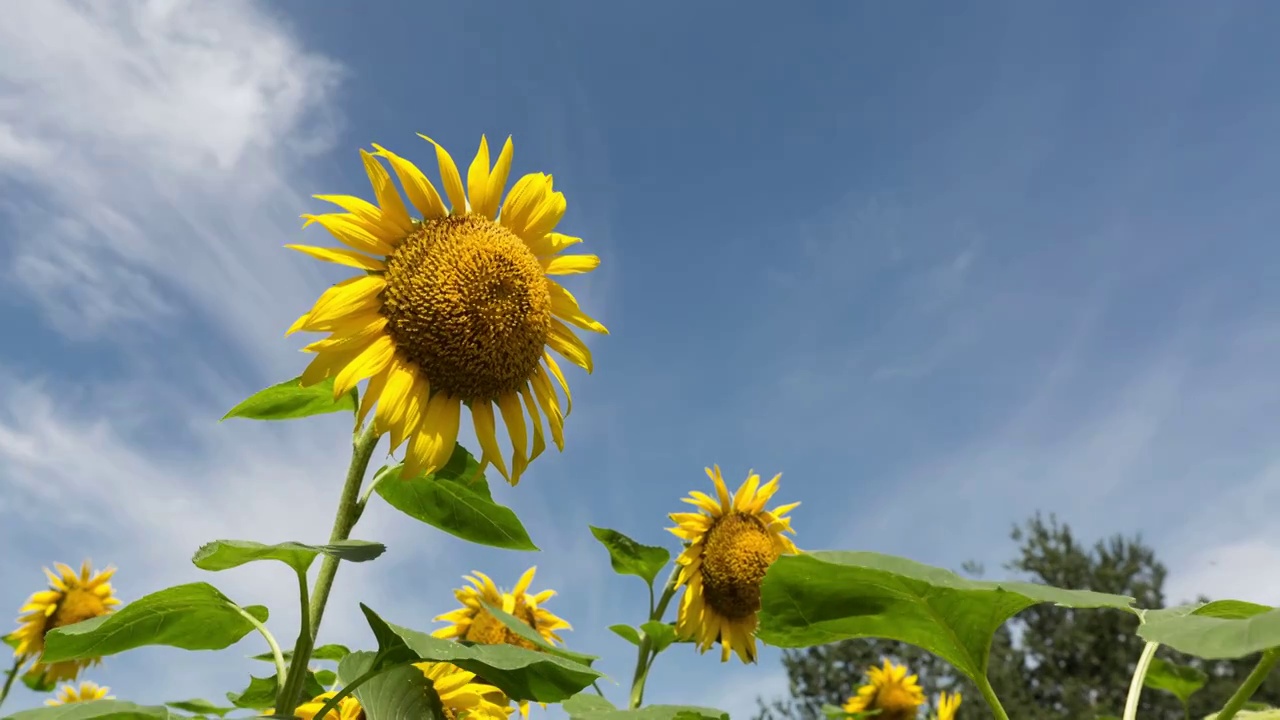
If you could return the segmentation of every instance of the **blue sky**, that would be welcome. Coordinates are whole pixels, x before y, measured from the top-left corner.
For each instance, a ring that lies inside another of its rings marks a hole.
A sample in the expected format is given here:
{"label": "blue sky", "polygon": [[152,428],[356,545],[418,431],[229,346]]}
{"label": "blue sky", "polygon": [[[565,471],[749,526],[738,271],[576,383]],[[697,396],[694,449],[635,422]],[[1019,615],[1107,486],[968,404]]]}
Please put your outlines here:
{"label": "blue sky", "polygon": [[[1280,562],[1280,534],[1268,512],[1280,499],[1280,377],[1279,146],[1280,88],[1271,65],[1280,7],[1265,3],[818,3],[779,10],[772,5],[544,3],[536,8],[509,4],[161,2],[86,5],[52,0],[11,6],[0,29],[0,234],[4,258],[0,326],[0,607],[18,608],[52,561],[114,563],[125,600],[196,578],[213,581],[240,603],[269,603],[279,635],[293,636],[292,581],[270,566],[208,576],[189,565],[190,553],[210,538],[319,541],[326,537],[345,462],[346,430],[337,418],[268,426],[215,420],[249,392],[298,373],[306,361],[283,331],[339,273],[280,248],[286,243],[327,241],[296,218],[321,207],[311,193],[369,193],[356,149],[377,142],[432,168],[425,132],[469,162],[480,135],[515,138],[515,173],[550,171],[570,202],[562,227],[603,258],[602,269],[567,284],[613,334],[593,341],[597,372],[570,374],[575,397],[565,452],[540,458],[517,489],[495,489],[522,516],[543,553],[521,554],[468,546],[375,504],[354,533],[390,546],[377,563],[342,568],[323,637],[367,647],[356,603],[363,600],[397,623],[430,629],[465,572],[480,568],[508,586],[536,562],[536,587],[560,590],[551,607],[574,624],[570,647],[602,656],[620,702],[634,657],[604,626],[641,619],[639,582],[614,576],[586,525],[604,525],[675,549],[665,518],[717,462],[736,483],[750,470],[784,473],[779,501],[803,501],[794,518],[801,547],[875,549],[953,568],[972,558],[994,571],[1011,552],[1008,527],[1038,509],[1057,512],[1084,536],[1141,531],[1170,564],[1172,601],[1202,593],[1280,603],[1277,579],[1251,569]],[[88,676],[139,702],[220,696],[268,667],[239,658],[262,651],[252,638],[221,654],[148,649],[111,659]],[[648,699],[708,704],[748,717],[756,696],[786,689],[775,650],[749,668],[677,648],[658,661]],[[10,709],[40,702],[18,691]]]}

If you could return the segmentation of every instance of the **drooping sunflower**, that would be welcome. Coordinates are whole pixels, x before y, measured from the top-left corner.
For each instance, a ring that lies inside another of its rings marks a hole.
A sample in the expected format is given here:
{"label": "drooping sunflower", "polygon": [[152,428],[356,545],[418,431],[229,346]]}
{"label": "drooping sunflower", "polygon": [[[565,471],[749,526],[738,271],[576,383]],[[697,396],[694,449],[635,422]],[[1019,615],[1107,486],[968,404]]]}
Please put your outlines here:
{"label": "drooping sunflower", "polygon": [[515,711],[502,691],[477,679],[475,674],[444,662],[426,662],[415,664],[432,682],[444,708],[445,714],[450,720],[456,720],[461,715],[468,720],[504,720]]}
{"label": "drooping sunflower", "polygon": [[535,566],[528,569],[520,578],[511,592],[502,592],[488,576],[478,571],[463,578],[471,584],[455,590],[454,594],[462,607],[433,619],[452,623],[431,633],[437,638],[454,638],[480,644],[509,644],[531,649],[535,646],[509,629],[482,605],[482,601],[501,609],[524,622],[549,643],[564,642],[556,631],[572,629],[569,623],[541,606],[557,593],[553,590],[546,590],[531,595],[528,591],[537,570]]}
{"label": "drooping sunflower", "polygon": [[848,713],[879,711],[874,717],[878,720],[906,720],[917,717],[919,707],[925,702],[923,691],[919,685],[917,675],[907,675],[906,665],[895,665],[885,658],[882,667],[871,666],[868,670],[867,683],[858,688],[856,695],[850,697],[842,708]]}
{"label": "drooping sunflower", "polygon": [[[586,273],[599,266],[598,256],[560,254],[582,239],[553,232],[566,210],[564,194],[553,190],[553,177],[538,172],[521,177],[501,203],[511,165],[512,145],[509,137],[492,168],[484,136],[464,182],[449,152],[424,135],[434,146],[448,205],[421,171],[409,161],[377,145],[361,154],[378,205],[346,195],[316,195],[346,211],[302,217],[323,226],[348,249],[288,245],[317,259],[352,267],[363,272],[328,289],[288,331],[328,332],[330,336],[303,349],[317,354],[300,379],[305,387],[333,376],[335,398],[369,379],[359,411],[361,423],[374,406],[375,430],[390,434],[393,450],[407,441],[404,478],[440,468],[451,456],[459,429],[461,405],[468,404],[482,452],[481,467],[491,462],[513,486],[545,446],[541,416],[545,415],[554,444],[563,451],[563,421],[573,406],[567,382],[548,348],[591,373],[592,354],[570,326],[607,335],[607,328],[581,311],[576,298],[550,276]],[[514,450],[509,470],[498,447],[494,404],[498,409]],[[413,218],[379,158],[387,160],[421,219]],[[553,377],[566,395],[563,413]]]}
{"label": "drooping sunflower", "polygon": [[101,658],[91,658],[47,664],[40,662],[46,634],[53,629],[108,614],[121,602],[114,595],[109,581],[115,572],[113,567],[94,573],[90,562],[85,560],[78,575],[71,567],[61,563],[55,563],[56,574],[48,569],[44,570],[49,580],[49,589],[33,593],[19,611],[18,628],[11,636],[16,639],[15,657],[35,659],[27,672],[39,674],[48,682],[74,681],[81,669],[99,664]]}
{"label": "drooping sunflower", "polygon": [[799,502],[766,510],[765,505],[776,492],[780,474],[760,486],[760,476],[752,473],[734,495],[730,496],[719,467],[705,469],[715,486],[717,499],[695,490],[682,501],[696,506],[700,512],[670,514],[676,526],[668,530],[686,542],[686,547],[676,561],[680,566],[677,585],[685,588],[679,607],[677,633],[696,642],[700,652],[705,652],[717,641],[721,643],[722,661],[727,661],[732,651],[744,662],[754,662],[756,657],[756,633],[762,581],[769,566],[782,554],[795,554],[799,551],[786,533],[794,534],[788,514]]}
{"label": "drooping sunflower", "polygon": [[[365,720],[364,710],[354,696],[348,695],[339,701],[336,710],[330,710],[325,720]],[[333,691],[329,691],[315,697],[309,701],[298,706],[293,715],[301,720],[314,720],[317,714],[321,711],[328,700],[337,694]]]}
{"label": "drooping sunflower", "polygon": [[46,706],[58,706],[70,703],[82,702],[100,699],[115,699],[107,695],[110,687],[101,687],[90,681],[80,682],[79,688],[72,684],[64,685],[55,697],[45,701]]}
{"label": "drooping sunflower", "polygon": [[957,692],[949,696],[945,691],[939,694],[937,706],[937,720],[955,720],[956,715],[962,699],[961,693]]}

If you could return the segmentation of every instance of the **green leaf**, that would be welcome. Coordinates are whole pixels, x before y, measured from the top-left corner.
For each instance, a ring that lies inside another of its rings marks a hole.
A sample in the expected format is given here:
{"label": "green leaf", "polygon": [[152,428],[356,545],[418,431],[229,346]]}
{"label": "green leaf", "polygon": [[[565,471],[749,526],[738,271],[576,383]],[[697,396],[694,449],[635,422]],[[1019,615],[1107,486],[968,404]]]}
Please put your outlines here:
{"label": "green leaf", "polygon": [[543,651],[590,667],[598,657],[575,652],[554,645],[547,641],[531,627],[514,616],[506,612],[500,607],[487,602],[482,599],[480,604],[510,630]]}
{"label": "green leaf", "polygon": [[623,624],[611,625],[607,628],[625,640],[636,646],[639,646],[641,639],[637,629],[631,626]]}
{"label": "green leaf", "polygon": [[587,687],[603,675],[594,669],[558,656],[509,645],[466,645],[388,623],[366,606],[360,605],[378,641],[380,666],[387,667],[425,660],[449,662],[477,674],[501,690],[512,700],[531,700],[550,703],[560,702]]}
{"label": "green leaf", "polygon": [[[251,675],[248,687],[239,693],[229,692],[226,695],[229,701],[238,708],[257,709],[264,709],[274,707],[279,690],[279,677],[274,674],[266,678],[261,678]],[[303,703],[326,691],[316,678],[315,674],[309,672],[303,690]]]}
{"label": "green leaf", "polygon": [[166,703],[166,706],[204,716],[213,715],[218,717],[222,717],[236,709],[232,708],[222,707],[215,705],[211,702],[203,699],[192,699],[188,700],[171,702]]}
{"label": "green leaf", "polygon": [[164,706],[142,706],[131,702],[101,699],[89,702],[71,703],[59,706],[43,707],[19,712],[6,716],[5,720],[172,720],[185,717],[174,713]]}
{"label": "green leaf", "polygon": [[326,688],[332,687],[336,681],[337,675],[335,671],[326,669],[321,669],[313,672],[314,677],[318,683]]}
{"label": "green leaf", "polygon": [[[341,644],[326,644],[315,649],[311,657],[311,661],[331,661],[338,662],[352,651]],[[253,656],[249,659],[274,663],[274,655],[269,652]],[[292,651],[286,650],[281,653],[286,663],[292,659]]]}
{"label": "green leaf", "polygon": [[973,680],[984,677],[992,639],[997,628],[1020,611],[1042,602],[1077,608],[1112,608],[1133,612],[1131,598],[1088,591],[1064,590],[1034,583],[973,581],[954,573],[901,558],[869,552],[816,552],[779,558],[768,570],[762,588],[759,639],[777,647],[804,647],[854,638],[873,637],[907,642],[942,657]]}
{"label": "green leaf", "polygon": [[[412,665],[400,665],[385,670],[359,686],[353,693],[364,712],[366,720],[402,720],[406,719],[445,720],[448,716],[432,683],[421,670]],[[379,664],[377,653],[361,651],[350,654],[340,663],[339,674],[345,686],[375,667]]]}
{"label": "green leaf", "polygon": [[620,710],[606,699],[595,694],[580,694],[572,697],[562,703],[562,709],[574,720],[730,720],[727,712],[709,708],[694,706],[652,705],[632,710]]}
{"label": "green leaf", "polygon": [[457,444],[450,461],[436,473],[411,479],[401,478],[402,464],[384,467],[375,475],[376,491],[388,504],[415,519],[469,542],[511,550],[534,551],[538,549],[513,511],[492,501],[484,479],[471,480],[479,466],[469,452]]}
{"label": "green leaf", "polygon": [[1144,681],[1145,686],[1153,689],[1166,691],[1176,696],[1184,705],[1188,703],[1191,696],[1205,685],[1208,679],[1207,674],[1197,668],[1180,665],[1158,658],[1153,658]]}
{"label": "green leaf", "polygon": [[344,411],[355,412],[358,404],[358,394],[355,388],[336,399],[333,395],[334,379],[329,378],[309,387],[301,387],[300,382],[301,378],[297,377],[257,392],[231,409],[221,420],[237,417],[258,420],[286,420]]}
{"label": "green leaf", "polygon": [[200,547],[191,560],[201,570],[218,571],[234,568],[251,562],[263,560],[279,560],[300,573],[305,573],[318,555],[326,555],[350,562],[361,562],[376,559],[386,550],[386,546],[380,543],[357,540],[345,540],[325,545],[310,545],[294,542],[287,542],[269,545],[253,541],[235,540],[215,540]]}
{"label": "green leaf", "polygon": [[670,559],[670,552],[663,547],[642,545],[623,534],[614,530],[589,526],[592,533],[608,550],[614,571],[619,574],[639,576],[652,586],[657,575]]}
{"label": "green leaf", "polygon": [[1280,610],[1248,602],[1230,600],[1147,611],[1137,633],[1145,640],[1166,645],[1175,650],[1206,659],[1229,659],[1242,657],[1271,648],[1280,646]]}
{"label": "green leaf", "polygon": [[640,627],[651,640],[654,652],[661,652],[671,645],[676,639],[676,632],[674,626],[660,621],[649,621],[642,624]]}
{"label": "green leaf", "polygon": [[255,628],[241,613],[241,609],[262,623],[268,618],[267,608],[259,606],[239,607],[209,583],[192,583],[165,589],[145,596],[111,614],[50,630],[45,639],[44,662],[51,663],[74,659],[108,656],[147,645],[163,645],[189,650],[215,650],[224,649],[237,642]]}
{"label": "green leaf", "polygon": [[55,690],[57,686],[57,682],[47,677],[43,670],[30,670],[21,676],[22,683],[29,689],[37,693],[46,693]]}

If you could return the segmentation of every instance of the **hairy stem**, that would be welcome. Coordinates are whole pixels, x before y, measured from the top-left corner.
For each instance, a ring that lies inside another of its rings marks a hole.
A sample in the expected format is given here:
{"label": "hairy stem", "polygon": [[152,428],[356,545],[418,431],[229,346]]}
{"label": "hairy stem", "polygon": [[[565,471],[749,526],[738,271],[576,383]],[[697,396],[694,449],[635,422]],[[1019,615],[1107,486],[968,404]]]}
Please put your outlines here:
{"label": "hairy stem", "polygon": [[1159,644],[1154,642],[1147,642],[1137,663],[1130,685],[1123,715],[1123,720],[1136,720],[1141,690],[1144,684],[1145,678]]}
{"label": "hairy stem", "polygon": [[1228,701],[1222,710],[1216,715],[1216,720],[1229,720],[1234,717],[1243,706],[1253,695],[1275,666],[1280,657],[1280,649],[1265,650],[1254,669]]}
{"label": "hairy stem", "polygon": [[[642,704],[645,685],[648,673],[656,654],[652,652],[652,639],[646,634],[642,640],[638,649],[636,666],[630,696],[629,709],[638,709]],[[660,600],[650,613],[649,621],[661,621],[666,610],[677,589],[676,585],[679,574],[680,566],[676,565],[672,570]]]}

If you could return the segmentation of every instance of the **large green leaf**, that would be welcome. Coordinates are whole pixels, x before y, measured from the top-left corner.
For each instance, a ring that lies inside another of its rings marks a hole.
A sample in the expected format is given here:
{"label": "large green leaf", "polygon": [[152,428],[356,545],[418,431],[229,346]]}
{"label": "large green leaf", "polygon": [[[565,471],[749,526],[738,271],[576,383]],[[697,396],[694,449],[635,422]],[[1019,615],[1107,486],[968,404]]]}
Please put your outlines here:
{"label": "large green leaf", "polygon": [[456,445],[450,461],[436,473],[407,479],[401,477],[402,464],[382,467],[375,476],[376,492],[389,504],[407,515],[438,529],[470,542],[511,550],[534,551],[538,549],[513,511],[492,501],[486,480],[476,475],[479,466],[472,455],[460,445]]}
{"label": "large green leaf", "polygon": [[[169,588],[144,596],[111,614],[51,630],[45,638],[44,660],[49,663],[82,658],[109,656],[142,646],[163,645],[189,650],[219,650],[233,645],[254,629],[253,624],[243,616],[239,607],[209,583],[192,583]],[[268,618],[266,607],[250,606],[242,609],[261,623]]]}
{"label": "large green leaf", "polygon": [[584,665],[590,666],[598,657],[575,652],[553,645],[545,639],[531,627],[514,616],[506,612],[500,607],[481,600],[482,606],[491,614],[513,632],[532,644],[541,651],[553,654]]}
{"label": "large green leaf", "polygon": [[1157,642],[1178,651],[1207,659],[1226,659],[1237,658],[1280,646],[1280,609],[1237,600],[1226,600],[1197,605],[1190,605],[1147,611],[1137,633],[1148,642]]}
{"label": "large green leaf", "polygon": [[[399,665],[387,669],[360,685],[353,693],[365,713],[366,720],[443,720],[447,717],[440,699],[431,682],[420,669],[412,665]],[[350,654],[339,665],[339,676],[345,686],[375,667],[379,664],[376,652],[361,651]]]}
{"label": "large green leaf", "polygon": [[764,642],[781,647],[806,647],[853,638],[872,637],[902,641],[922,648],[943,658],[974,680],[985,676],[991,642],[996,630],[1017,613],[1040,602],[1078,608],[1112,608],[1132,612],[1132,598],[1087,591],[1071,591],[1025,582],[995,582],[968,580],[952,572],[892,556],[866,552],[816,552],[779,558],[770,568],[763,583],[759,636]]}
{"label": "large green leaf", "polygon": [[647,621],[640,626],[647,637],[651,640],[653,652],[661,652],[675,642],[677,638],[676,631],[674,625],[657,621]]}
{"label": "large green leaf", "polygon": [[218,706],[207,700],[197,698],[181,701],[168,702],[166,705],[172,708],[182,710],[203,716],[211,716],[223,717],[228,713],[234,711],[235,707],[226,707]]}
{"label": "large green leaf", "polygon": [[300,573],[305,573],[318,555],[326,555],[350,562],[359,562],[372,560],[380,556],[387,547],[380,543],[358,540],[344,540],[325,545],[310,545],[294,542],[287,542],[269,545],[253,541],[235,540],[216,540],[201,546],[192,559],[194,564],[203,570],[219,571],[238,567],[247,563],[262,560],[277,560],[286,564]]}
{"label": "large green leaf", "polygon": [[636,709],[619,710],[604,697],[593,694],[579,694],[563,702],[561,707],[569,716],[571,720],[729,720],[729,713],[715,709],[695,706],[651,705]]}
{"label": "large green leaf", "polygon": [[[266,709],[274,706],[279,692],[280,681],[277,675],[273,674],[265,679],[250,675],[250,682],[246,689],[239,692],[226,692],[229,701],[238,708],[257,709]],[[308,672],[303,691],[303,703],[323,693],[325,689],[317,679],[314,673]]]}
{"label": "large green leaf", "polygon": [[[328,644],[317,647],[311,655],[311,661],[328,661],[339,662],[347,655],[351,653],[351,649],[339,644]],[[252,659],[267,662],[274,662],[274,655],[270,653],[264,653],[250,657]],[[282,652],[283,657],[286,662],[290,661],[292,657],[292,651],[287,650]]]}
{"label": "large green leaf", "polygon": [[610,554],[611,564],[616,573],[641,577],[652,586],[657,575],[670,560],[670,552],[663,547],[643,545],[616,530],[589,526],[594,537],[603,544]]}
{"label": "large green leaf", "polygon": [[48,707],[43,707],[19,712],[6,716],[5,720],[171,720],[186,717],[175,713],[163,706],[141,706],[131,702],[103,699]]}
{"label": "large green leaf", "polygon": [[587,687],[603,675],[594,669],[559,656],[509,645],[466,645],[388,623],[362,603],[361,607],[379,643],[379,662],[381,667],[391,667],[424,660],[449,662],[477,674],[501,690],[512,700],[531,700],[543,702],[560,702]]}
{"label": "large green leaf", "polygon": [[1189,698],[1207,683],[1207,674],[1197,668],[1179,665],[1159,658],[1153,658],[1144,680],[1145,686],[1153,689],[1166,691],[1174,695],[1185,705],[1189,702]]}
{"label": "large green leaf", "polygon": [[641,638],[639,633],[636,628],[625,624],[615,624],[607,628],[617,635],[633,645],[639,646],[641,642]]}
{"label": "large green leaf", "polygon": [[355,388],[336,399],[333,398],[334,380],[329,378],[309,387],[302,387],[298,377],[258,391],[231,409],[222,419],[237,417],[259,420],[285,420],[344,411],[355,412],[358,402],[358,394]]}

